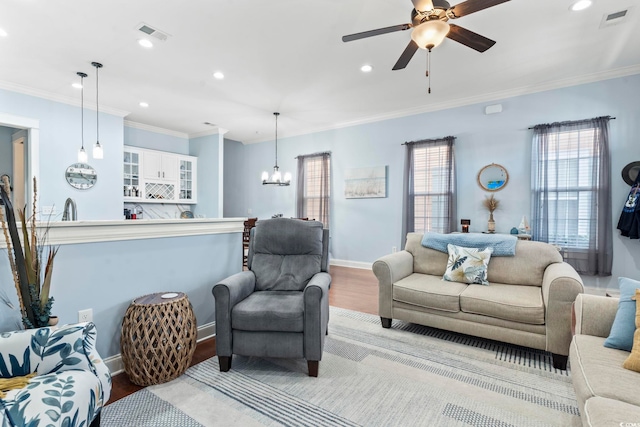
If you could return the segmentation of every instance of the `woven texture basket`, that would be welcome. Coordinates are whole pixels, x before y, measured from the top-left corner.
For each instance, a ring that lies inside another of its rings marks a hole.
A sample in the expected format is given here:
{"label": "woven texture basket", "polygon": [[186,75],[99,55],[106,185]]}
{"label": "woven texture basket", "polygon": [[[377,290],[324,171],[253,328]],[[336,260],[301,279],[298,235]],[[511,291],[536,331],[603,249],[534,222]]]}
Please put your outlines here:
{"label": "woven texture basket", "polygon": [[131,382],[138,385],[145,386],[167,382],[181,375],[189,366],[196,346],[197,328],[195,316],[187,296],[182,292],[171,298],[161,298],[167,293],[158,293],[143,296],[134,300],[127,310],[123,320],[120,344],[123,363]]}

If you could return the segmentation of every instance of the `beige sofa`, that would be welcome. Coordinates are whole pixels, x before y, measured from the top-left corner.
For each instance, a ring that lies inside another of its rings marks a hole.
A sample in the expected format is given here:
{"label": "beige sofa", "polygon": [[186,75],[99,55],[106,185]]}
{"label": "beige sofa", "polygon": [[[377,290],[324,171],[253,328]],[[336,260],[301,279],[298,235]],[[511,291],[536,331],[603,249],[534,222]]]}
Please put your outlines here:
{"label": "beige sofa", "polygon": [[552,353],[554,366],[565,370],[571,339],[571,307],[577,295],[583,292],[582,280],[573,268],[564,262],[556,247],[543,242],[517,241],[515,256],[491,257],[488,267],[489,286],[479,285],[469,285],[441,280],[447,266],[448,254],[421,246],[422,234],[408,233],[405,250],[382,257],[374,262],[373,271],[379,282],[379,314],[384,328],[390,327],[392,318],[400,320],[548,351]]}
{"label": "beige sofa", "polygon": [[584,294],[578,296],[575,302],[575,331],[570,350],[570,359],[573,383],[580,409],[583,426],[640,426],[640,373],[624,369],[622,365],[630,353],[626,351],[603,347],[603,343],[608,336],[617,311],[618,299]]}

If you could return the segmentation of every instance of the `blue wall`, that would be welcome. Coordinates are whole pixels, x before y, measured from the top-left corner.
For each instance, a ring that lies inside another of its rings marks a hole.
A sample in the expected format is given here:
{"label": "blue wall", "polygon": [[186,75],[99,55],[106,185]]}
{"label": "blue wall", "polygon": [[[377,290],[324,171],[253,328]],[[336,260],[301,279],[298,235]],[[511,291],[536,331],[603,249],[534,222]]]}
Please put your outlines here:
{"label": "blue wall", "polygon": [[[295,175],[295,155],[328,150],[332,152],[332,215],[331,226],[333,254],[336,259],[369,263],[390,252],[392,246],[400,247],[403,240],[401,235],[403,152],[402,142],[452,135],[456,137],[455,153],[457,166],[458,218],[470,218],[472,231],[485,231],[488,215],[480,203],[489,194],[479,187],[476,181],[477,172],[489,163],[500,163],[509,171],[510,179],[505,189],[494,194],[501,202],[501,209],[494,214],[498,232],[507,232],[519,223],[522,215],[530,216],[530,159],[532,132],[529,127],[541,123],[588,118],[605,115],[618,117],[611,122],[610,138],[612,167],[613,230],[629,188],[620,177],[620,171],[629,161],[640,160],[640,145],[637,141],[640,130],[640,75],[636,75],[505,99],[489,103],[502,103],[502,114],[484,115],[484,107],[488,104],[478,104],[306,135],[279,139],[278,154],[281,171],[291,171]],[[289,187],[262,187],[259,179],[261,170],[270,170],[273,165],[274,142],[245,145],[243,150],[230,153],[225,167],[244,165],[244,181],[225,183],[234,188],[243,188],[244,198],[230,198],[224,213],[229,216],[246,216],[247,208],[260,218],[267,218],[277,212],[292,217],[295,212],[295,182]],[[388,197],[377,199],[344,199],[344,173],[347,168],[377,166],[388,165]],[[585,283],[594,286],[615,286],[616,276],[640,277],[640,243],[622,237],[614,230],[614,268],[612,277],[602,279],[586,278]]]}
{"label": "blue wall", "polygon": [[[78,322],[78,310],[92,308],[99,337],[97,343],[100,356],[107,357],[120,353],[119,343],[122,320],[126,310],[133,299],[146,294],[169,291],[185,292],[192,304],[199,326],[215,321],[214,302],[211,292],[214,283],[241,270],[241,233],[230,233],[213,235],[65,245],[61,246],[55,261],[51,292],[55,299],[53,313],[59,316],[61,324]],[[16,307],[17,297],[10,274],[7,257],[5,253],[0,259],[0,285]],[[236,251],[230,251],[229,247],[238,247]]]}
{"label": "blue wall", "polygon": [[16,131],[15,129],[3,126],[0,126],[0,175],[5,174],[9,174],[13,180],[12,172],[13,168],[13,155],[12,134]]}
{"label": "blue wall", "polygon": [[122,182],[123,118],[100,112],[100,141],[104,149],[104,160],[95,160],[91,158],[91,150],[96,138],[96,120],[95,111],[85,109],[84,120],[84,144],[89,156],[88,163],[97,170],[98,177],[96,185],[88,190],[79,190],[72,187],[66,182],[64,173],[67,167],[77,161],[77,152],[81,145],[80,118],[80,108],[45,99],[0,89],[0,112],[40,120],[40,179],[38,186],[39,206],[55,206],[60,218],[63,205],[67,197],[75,198],[78,208],[78,220],[122,219]]}
{"label": "blue wall", "polygon": [[[246,211],[239,212],[241,206],[246,204],[244,191],[241,191],[245,184],[245,165],[243,161],[244,147],[241,142],[225,139],[224,142],[224,192],[223,217],[252,217],[253,215]],[[234,183],[230,186],[226,183]]]}
{"label": "blue wall", "polygon": [[127,145],[142,148],[164,151],[187,155],[189,154],[189,143],[188,139],[156,132],[130,127],[125,125],[124,130],[124,144]]}
{"label": "blue wall", "polygon": [[223,149],[223,143],[222,136],[217,134],[199,137],[189,140],[190,148],[190,155],[198,157],[197,183],[198,203],[195,209],[196,215],[205,217],[214,218],[221,217],[219,198],[221,196],[219,187],[221,179],[223,181],[223,174],[219,167],[221,147]]}

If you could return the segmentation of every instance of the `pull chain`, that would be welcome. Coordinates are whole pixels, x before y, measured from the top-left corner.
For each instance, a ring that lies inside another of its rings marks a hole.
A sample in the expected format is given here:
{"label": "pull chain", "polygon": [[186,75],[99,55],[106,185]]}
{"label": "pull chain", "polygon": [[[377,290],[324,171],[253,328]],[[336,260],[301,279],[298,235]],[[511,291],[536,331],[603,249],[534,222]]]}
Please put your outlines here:
{"label": "pull chain", "polygon": [[431,82],[430,64],[430,60],[431,48],[428,48],[427,57],[427,67],[426,76],[428,79],[428,94],[432,93],[431,92],[430,82]]}

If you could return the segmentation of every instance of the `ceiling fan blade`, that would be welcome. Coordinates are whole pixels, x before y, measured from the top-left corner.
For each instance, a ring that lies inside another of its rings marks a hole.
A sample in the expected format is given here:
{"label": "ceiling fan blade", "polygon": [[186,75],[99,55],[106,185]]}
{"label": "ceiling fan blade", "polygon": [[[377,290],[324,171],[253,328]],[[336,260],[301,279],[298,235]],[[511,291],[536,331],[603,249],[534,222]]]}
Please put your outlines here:
{"label": "ceiling fan blade", "polygon": [[450,30],[446,37],[478,51],[479,52],[484,52],[493,46],[496,42],[483,36],[464,28],[454,24],[450,24]]}
{"label": "ceiling fan blade", "polygon": [[454,15],[452,17],[458,18],[475,12],[495,6],[510,0],[468,0],[451,7],[448,11],[448,15]]}
{"label": "ceiling fan blade", "polygon": [[393,32],[406,30],[412,28],[412,24],[401,24],[399,25],[391,26],[363,32],[342,36],[342,42],[347,42],[369,37],[375,36],[379,35]]}
{"label": "ceiling fan blade", "polygon": [[398,60],[394,66],[392,70],[396,70],[403,69],[407,66],[410,61],[419,47],[413,40],[411,40]]}
{"label": "ceiling fan blade", "polygon": [[432,0],[412,0],[415,9],[419,11],[429,11],[434,9],[433,3]]}

